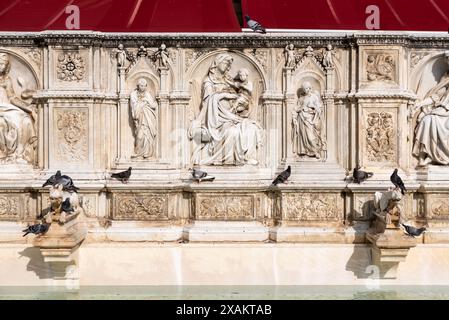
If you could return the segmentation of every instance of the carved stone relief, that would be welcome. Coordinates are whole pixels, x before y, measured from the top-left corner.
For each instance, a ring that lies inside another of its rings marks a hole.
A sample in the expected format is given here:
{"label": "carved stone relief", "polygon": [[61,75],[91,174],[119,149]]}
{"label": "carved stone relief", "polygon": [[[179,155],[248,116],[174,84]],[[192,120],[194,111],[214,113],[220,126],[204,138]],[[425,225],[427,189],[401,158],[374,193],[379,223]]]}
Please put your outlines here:
{"label": "carved stone relief", "polygon": [[56,70],[57,74],[57,78],[62,81],[79,81],[84,79],[86,69],[85,62],[80,53],[76,52],[67,52],[65,53],[60,53],[58,54]]}
{"label": "carved stone relief", "polygon": [[369,220],[371,216],[373,211],[375,210],[374,203],[374,196],[371,194],[354,194],[353,216],[352,217],[353,220],[363,220],[361,221]]}
{"label": "carved stone relief", "polygon": [[366,134],[365,153],[368,161],[373,162],[395,162],[397,150],[396,146],[397,142],[397,133],[395,115],[394,113],[383,111],[367,111],[366,116]]}
{"label": "carved stone relief", "polygon": [[21,210],[20,209],[20,196],[17,195],[15,196],[0,195],[0,221],[3,220],[15,220],[19,219],[21,215],[19,214]]}
{"label": "carved stone relief", "polygon": [[381,86],[396,87],[399,83],[399,65],[398,61],[399,51],[396,49],[365,49],[362,54],[362,64],[361,73],[362,81],[361,86],[362,88],[366,86],[371,87]]}
{"label": "carved stone relief", "polygon": [[432,218],[438,218],[436,219],[444,218],[448,218],[449,216],[449,199],[445,198],[437,198],[432,200],[431,209]]}
{"label": "carved stone relief", "polygon": [[198,196],[196,200],[196,218],[202,220],[250,220],[254,219],[254,196],[226,195],[210,195],[208,196]]}
{"label": "carved stone relief", "polygon": [[448,145],[449,129],[448,125],[449,107],[449,72],[447,69],[449,66],[449,51],[446,51],[444,55],[445,65],[445,72],[440,78],[438,83],[431,88],[427,93],[424,98],[419,100],[411,112],[412,114],[417,112],[417,116],[413,149],[413,155],[418,158],[418,166],[425,166],[431,163],[441,165],[449,165],[449,152]]}
{"label": "carved stone relief", "polygon": [[251,118],[252,114],[257,114],[259,90],[259,86],[251,80],[253,76],[246,67],[240,67],[232,77],[230,72],[235,59],[230,53],[221,53],[216,55],[209,67],[207,76],[201,80],[201,85],[195,80],[191,82],[195,96],[192,100],[194,108],[200,107],[197,116],[192,122],[187,135],[194,143],[194,149],[192,155],[192,164],[211,165],[258,165],[258,152],[262,146],[263,130],[259,123]]}
{"label": "carved stone relief", "polygon": [[410,69],[414,69],[417,64],[426,56],[430,54],[430,53],[426,51],[424,52],[419,51],[417,52],[412,52],[410,55]]}
{"label": "carved stone relief", "polygon": [[286,193],[282,195],[282,205],[283,219],[294,221],[321,221],[338,220],[342,214],[342,205],[340,197],[336,194],[304,193]]}
{"label": "carved stone relief", "polygon": [[55,127],[57,142],[55,145],[56,151],[56,159],[69,162],[82,162],[88,159],[88,144],[89,134],[88,108],[55,108],[54,113],[56,122]]}
{"label": "carved stone relief", "polygon": [[185,53],[185,71],[187,71],[196,60],[203,55],[209,52],[209,50],[205,49],[201,49],[203,50],[186,50]]}
{"label": "carved stone relief", "polygon": [[158,195],[154,194],[118,194],[114,196],[114,203],[113,218],[116,220],[164,220],[168,219],[168,196],[163,194]]}
{"label": "carved stone relief", "polygon": [[0,53],[0,163],[33,163],[35,158],[35,152],[37,144],[37,137],[36,126],[37,116],[36,107],[33,103],[33,97],[36,87],[35,80],[28,69],[25,74],[23,66],[16,59],[14,62],[14,68],[11,68],[12,60],[9,54],[5,53]]}

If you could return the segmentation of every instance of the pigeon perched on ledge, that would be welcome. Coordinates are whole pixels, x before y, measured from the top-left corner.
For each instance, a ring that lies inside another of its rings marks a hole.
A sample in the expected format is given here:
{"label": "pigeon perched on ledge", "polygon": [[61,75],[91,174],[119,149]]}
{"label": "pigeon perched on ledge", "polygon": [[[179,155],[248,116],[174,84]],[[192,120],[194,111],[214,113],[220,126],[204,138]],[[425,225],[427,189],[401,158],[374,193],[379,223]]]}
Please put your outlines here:
{"label": "pigeon perched on ledge", "polygon": [[273,186],[277,186],[277,184],[281,183],[285,183],[290,176],[291,174],[291,166],[289,165],[286,170],[285,170],[278,175],[273,181],[271,185]]}
{"label": "pigeon perched on ledge", "polygon": [[23,236],[23,237],[29,234],[29,233],[36,234],[42,234],[47,232],[49,228],[50,224],[43,223],[45,224],[38,224],[32,225],[22,231],[26,233]]}
{"label": "pigeon perched on ledge", "polygon": [[215,177],[207,176],[209,175],[205,172],[194,168],[193,170],[192,168],[192,176],[194,180],[197,180],[197,182],[206,181],[212,181],[216,178]]}
{"label": "pigeon perched on ledge", "polygon": [[371,172],[366,172],[359,169],[362,167],[358,166],[357,167],[353,169],[353,180],[354,182],[359,184],[364,181],[373,176],[373,173]]}
{"label": "pigeon perched on ledge", "polygon": [[74,185],[73,181],[70,177],[66,175],[62,175],[60,170],[58,170],[55,175],[52,175],[41,187],[45,187],[49,185],[54,187],[57,185],[62,185],[63,187],[63,191],[74,192],[76,192],[80,189]]}
{"label": "pigeon perched on ledge", "polygon": [[405,193],[407,190],[402,180],[398,174],[397,175],[398,169],[395,169],[393,173],[390,177],[390,181],[394,184],[396,188],[400,188],[402,195],[405,195]]}
{"label": "pigeon perched on ledge", "polygon": [[409,236],[416,237],[420,236],[425,230],[426,232],[426,228],[424,227],[419,228],[419,229],[415,227],[403,224],[401,224],[404,228],[406,232]]}
{"label": "pigeon perched on ledge", "polygon": [[253,31],[265,34],[266,32],[266,30],[261,24],[256,21],[251,19],[248,15],[245,16],[246,22],[248,27],[252,29]]}
{"label": "pigeon perched on ledge", "polygon": [[111,174],[111,178],[115,178],[119,180],[123,183],[127,183],[128,182],[131,175],[132,167],[129,167],[127,170],[122,172],[116,173]]}

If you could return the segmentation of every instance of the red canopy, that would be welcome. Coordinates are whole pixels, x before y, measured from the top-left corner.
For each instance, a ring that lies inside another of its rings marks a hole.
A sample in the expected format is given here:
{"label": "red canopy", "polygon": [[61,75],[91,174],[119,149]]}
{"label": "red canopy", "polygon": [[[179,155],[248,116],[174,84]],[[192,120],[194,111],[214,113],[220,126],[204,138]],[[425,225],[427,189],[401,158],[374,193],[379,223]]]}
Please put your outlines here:
{"label": "red canopy", "polygon": [[366,30],[365,21],[368,15],[364,12],[368,5],[377,5],[380,10],[380,30],[402,30],[447,31],[449,26],[449,0],[421,0],[417,1],[403,0],[236,0],[108,0],[0,0],[0,31],[23,31],[66,30],[65,22],[68,15],[65,11],[66,5],[77,5],[80,9],[80,29],[87,30],[125,32],[240,32],[241,28],[234,10],[233,2],[242,8],[243,15],[248,14],[267,28],[288,29],[343,29]]}

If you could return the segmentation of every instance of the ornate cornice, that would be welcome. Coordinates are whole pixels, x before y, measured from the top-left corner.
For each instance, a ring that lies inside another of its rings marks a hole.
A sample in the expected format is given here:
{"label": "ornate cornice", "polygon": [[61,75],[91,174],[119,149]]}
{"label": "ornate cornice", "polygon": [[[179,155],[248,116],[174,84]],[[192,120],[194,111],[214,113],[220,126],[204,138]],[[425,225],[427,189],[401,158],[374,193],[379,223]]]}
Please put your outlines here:
{"label": "ornate cornice", "polygon": [[438,48],[447,48],[449,44],[449,35],[441,33],[433,33],[413,34],[405,32],[311,32],[285,33],[272,33],[264,35],[249,33],[109,33],[85,31],[46,31],[42,32],[0,32],[0,45],[30,46],[43,45],[91,45],[115,48],[120,43],[129,46],[143,45],[148,46],[157,46],[163,42],[169,47],[202,48],[256,48],[273,47],[284,48],[287,43],[291,43],[296,47],[306,47],[310,45],[314,47],[324,46],[329,43],[338,47],[351,47],[355,45],[397,45],[415,47]]}

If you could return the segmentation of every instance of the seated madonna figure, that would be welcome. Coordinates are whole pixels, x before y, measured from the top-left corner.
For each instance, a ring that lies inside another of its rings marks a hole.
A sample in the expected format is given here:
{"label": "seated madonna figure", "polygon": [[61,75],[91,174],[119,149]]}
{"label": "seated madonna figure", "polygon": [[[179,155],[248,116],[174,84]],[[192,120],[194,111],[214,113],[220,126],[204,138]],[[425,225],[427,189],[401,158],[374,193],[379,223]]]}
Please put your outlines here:
{"label": "seated madonna figure", "polygon": [[[413,149],[413,153],[419,160],[418,166],[425,166],[431,163],[445,165],[449,165],[449,70],[442,77],[437,85],[428,92],[424,99],[416,104],[416,108],[421,110],[418,116]],[[449,52],[445,52],[445,56],[446,62],[449,67]]]}
{"label": "seated madonna figure", "polygon": [[35,127],[36,114],[33,106],[21,99],[29,99],[32,95],[32,91],[27,89],[23,91],[20,99],[15,93],[12,80],[9,74],[10,68],[10,63],[8,54],[4,53],[0,53],[0,163],[17,163],[21,164],[32,163],[34,156],[34,151],[36,146],[37,138]]}
{"label": "seated madonna figure", "polygon": [[242,165],[246,164],[257,165],[257,150],[261,145],[261,134],[262,130],[258,123],[251,119],[240,116],[233,106],[240,95],[232,85],[232,78],[229,73],[234,59],[228,53],[223,53],[218,55],[210,66],[208,74],[202,84],[202,100],[200,113],[197,118],[193,121],[189,130],[189,138],[193,139],[197,132],[201,132],[201,140],[193,153],[192,159],[193,164],[208,165]]}

